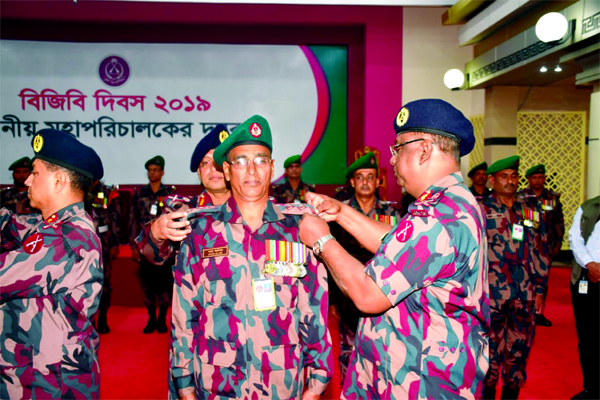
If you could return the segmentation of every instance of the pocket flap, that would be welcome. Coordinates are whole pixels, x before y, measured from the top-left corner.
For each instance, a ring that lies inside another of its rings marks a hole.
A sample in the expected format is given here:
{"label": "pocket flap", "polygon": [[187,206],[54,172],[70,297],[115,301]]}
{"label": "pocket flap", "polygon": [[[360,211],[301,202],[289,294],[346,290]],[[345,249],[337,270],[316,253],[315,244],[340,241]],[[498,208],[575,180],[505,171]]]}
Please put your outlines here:
{"label": "pocket flap", "polygon": [[284,370],[297,368],[299,363],[300,355],[300,347],[295,344],[289,344],[287,345],[264,347],[262,353],[262,368],[268,371]]}
{"label": "pocket flap", "polygon": [[220,341],[215,339],[210,339],[199,337],[198,340],[198,353],[200,361],[205,364],[209,364],[224,367],[228,367],[235,364],[237,352],[236,344],[224,341]]}

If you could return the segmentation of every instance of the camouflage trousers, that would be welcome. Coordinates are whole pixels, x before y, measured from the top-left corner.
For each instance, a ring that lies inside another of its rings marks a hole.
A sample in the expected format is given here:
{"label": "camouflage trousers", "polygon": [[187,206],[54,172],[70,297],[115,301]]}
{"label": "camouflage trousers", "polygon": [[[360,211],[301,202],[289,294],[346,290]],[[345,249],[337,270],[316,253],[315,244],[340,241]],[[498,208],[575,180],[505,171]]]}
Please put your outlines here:
{"label": "camouflage trousers", "polygon": [[142,257],[139,263],[139,267],[141,287],[144,295],[144,303],[147,308],[155,308],[158,302],[158,306],[170,306],[173,287],[172,262],[168,261],[161,265],[153,265]]}
{"label": "camouflage trousers", "polygon": [[495,387],[501,373],[504,386],[514,389],[521,387],[527,379],[526,364],[535,333],[535,306],[533,301],[525,301],[517,299],[496,299],[490,298],[491,320],[491,325],[489,341],[490,346],[489,355],[489,368],[485,380],[485,385],[489,387]]}

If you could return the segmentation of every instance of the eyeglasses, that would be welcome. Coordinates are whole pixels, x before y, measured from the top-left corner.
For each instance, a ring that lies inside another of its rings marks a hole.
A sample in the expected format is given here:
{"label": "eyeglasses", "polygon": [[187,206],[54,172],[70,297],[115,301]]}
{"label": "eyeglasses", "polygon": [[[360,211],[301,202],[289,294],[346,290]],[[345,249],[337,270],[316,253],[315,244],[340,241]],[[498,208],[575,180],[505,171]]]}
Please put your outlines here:
{"label": "eyeglasses", "polygon": [[251,161],[253,162],[256,168],[263,168],[269,166],[272,160],[267,156],[260,156],[256,157],[252,160],[248,158],[244,157],[240,157],[233,160],[229,162],[235,169],[239,169],[248,167]]}
{"label": "eyeglasses", "polygon": [[415,139],[404,143],[396,144],[392,146],[390,146],[390,150],[393,157],[396,157],[401,147],[402,147],[411,143],[422,141],[426,140],[424,139],[420,138],[422,139]]}

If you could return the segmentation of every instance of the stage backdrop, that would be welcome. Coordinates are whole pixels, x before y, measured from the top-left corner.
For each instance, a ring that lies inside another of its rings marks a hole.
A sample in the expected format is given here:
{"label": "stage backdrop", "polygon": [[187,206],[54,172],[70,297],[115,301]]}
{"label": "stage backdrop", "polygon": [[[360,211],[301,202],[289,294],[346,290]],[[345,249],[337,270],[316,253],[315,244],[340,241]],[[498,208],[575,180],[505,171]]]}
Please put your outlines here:
{"label": "stage backdrop", "polygon": [[88,43],[40,42],[1,40],[0,45],[0,115],[1,119],[0,184],[12,184],[12,177],[7,167],[16,159],[33,154],[30,144],[35,131],[48,127],[65,130],[95,149],[103,160],[106,182],[112,184],[138,184],[147,182],[144,162],[157,154],[166,159],[164,184],[198,184],[197,174],[190,172],[190,157],[197,143],[218,123],[225,123],[231,130],[253,114],[261,114],[268,120],[273,134],[273,156],[276,161],[276,177],[283,175],[283,160],[292,155],[301,153],[304,164],[303,179],[312,184],[343,184],[346,164],[347,50],[342,46],[293,46],[180,44]]}

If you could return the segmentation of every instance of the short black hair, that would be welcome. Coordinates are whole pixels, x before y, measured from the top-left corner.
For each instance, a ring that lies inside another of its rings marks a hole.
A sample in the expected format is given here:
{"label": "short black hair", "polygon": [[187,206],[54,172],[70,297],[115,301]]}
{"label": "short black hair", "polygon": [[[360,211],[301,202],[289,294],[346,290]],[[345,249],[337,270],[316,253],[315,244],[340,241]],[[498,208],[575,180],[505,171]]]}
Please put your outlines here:
{"label": "short black hair", "polygon": [[46,167],[50,171],[55,171],[60,169],[67,174],[70,180],[70,186],[71,190],[76,191],[81,191],[84,196],[87,195],[90,189],[93,182],[93,179],[84,175],[80,173],[63,167],[40,159],[40,160]]}

